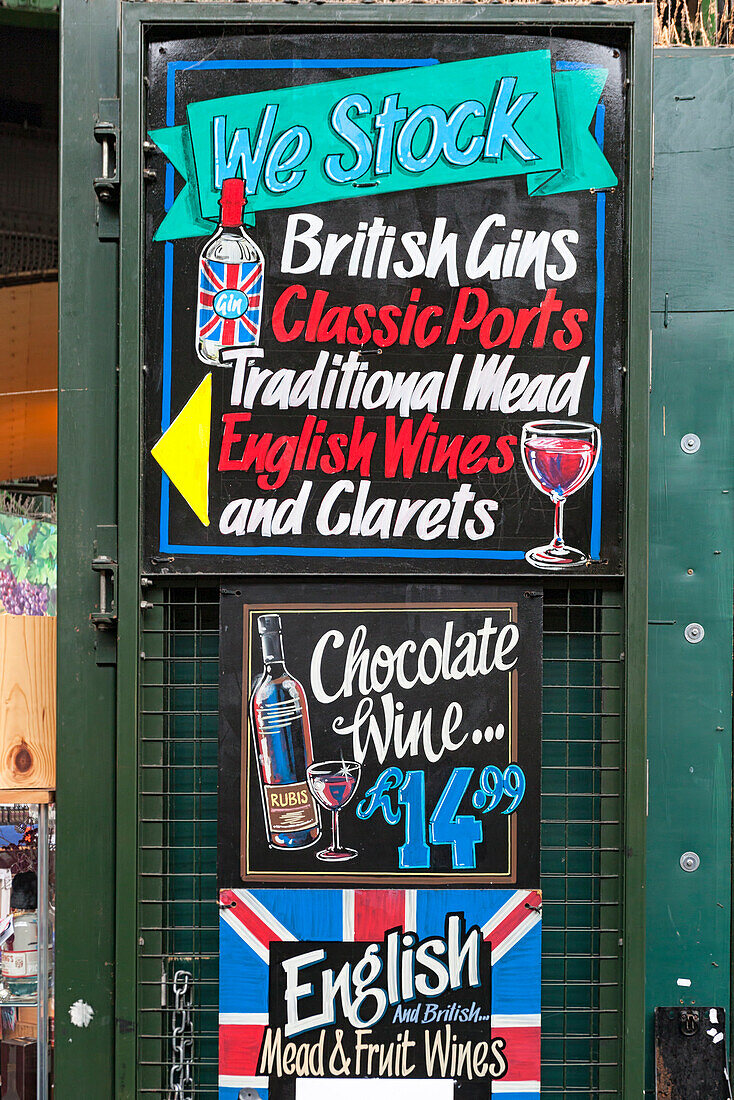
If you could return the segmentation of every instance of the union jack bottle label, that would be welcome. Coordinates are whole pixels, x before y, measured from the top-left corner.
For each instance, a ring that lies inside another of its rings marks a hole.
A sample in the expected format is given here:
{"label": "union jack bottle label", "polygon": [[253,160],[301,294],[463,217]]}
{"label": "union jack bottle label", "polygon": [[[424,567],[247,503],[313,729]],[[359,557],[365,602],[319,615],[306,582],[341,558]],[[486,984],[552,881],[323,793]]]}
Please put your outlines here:
{"label": "union jack bottle label", "polygon": [[201,257],[199,267],[198,311],[197,322],[197,341],[206,340],[208,344],[223,347],[257,345],[260,334],[263,275],[263,264],[260,260],[236,263],[216,261]]}

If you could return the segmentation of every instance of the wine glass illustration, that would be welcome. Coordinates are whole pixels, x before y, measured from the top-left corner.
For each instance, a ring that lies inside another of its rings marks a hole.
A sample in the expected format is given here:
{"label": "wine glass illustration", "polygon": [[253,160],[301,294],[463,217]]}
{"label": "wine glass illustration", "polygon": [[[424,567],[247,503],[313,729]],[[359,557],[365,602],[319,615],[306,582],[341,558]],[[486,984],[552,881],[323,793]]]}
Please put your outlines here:
{"label": "wine glass illustration", "polygon": [[595,425],[570,421],[541,420],[527,423],[522,427],[521,452],[526,471],[532,482],[555,503],[553,539],[548,545],[537,547],[526,552],[525,559],[535,567],[545,569],[563,569],[585,564],[589,559],[583,551],[566,545],[563,535],[563,513],[566,499],[586,483],[595,469],[601,450],[601,432]]}
{"label": "wine glass illustration", "polygon": [[317,858],[324,861],[345,861],[356,857],[358,853],[354,849],[341,847],[339,833],[339,812],[352,798],[357,788],[361,772],[361,765],[353,761],[338,760],[313,763],[307,769],[308,784],[314,797],[321,806],[332,812],[332,845],[317,853]]}

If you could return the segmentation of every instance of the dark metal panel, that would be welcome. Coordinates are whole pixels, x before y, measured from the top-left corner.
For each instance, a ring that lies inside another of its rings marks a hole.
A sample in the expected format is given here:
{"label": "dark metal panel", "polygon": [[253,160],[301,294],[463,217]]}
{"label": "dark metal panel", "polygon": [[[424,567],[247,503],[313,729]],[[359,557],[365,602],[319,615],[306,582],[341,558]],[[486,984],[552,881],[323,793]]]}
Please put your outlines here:
{"label": "dark metal panel", "polygon": [[655,1013],[655,1068],[656,1100],[689,1100],[693,1097],[704,1097],[708,1100],[731,1100],[726,1061],[725,1016],[723,1008],[656,1008]]}
{"label": "dark metal panel", "polygon": [[[99,174],[99,149],[91,135],[99,97],[116,94],[117,41],[115,0],[67,0],[62,19],[60,318],[59,373],[59,671],[56,1032],[55,1062],[56,1096],[95,1099],[113,1095],[114,983],[114,936],[115,668],[96,665],[95,630],[88,617],[99,605],[99,578],[92,570],[97,526],[116,524],[116,326],[117,249],[98,242],[92,177]],[[69,1006],[79,999],[89,1004],[95,1012],[87,1029],[70,1023]]]}

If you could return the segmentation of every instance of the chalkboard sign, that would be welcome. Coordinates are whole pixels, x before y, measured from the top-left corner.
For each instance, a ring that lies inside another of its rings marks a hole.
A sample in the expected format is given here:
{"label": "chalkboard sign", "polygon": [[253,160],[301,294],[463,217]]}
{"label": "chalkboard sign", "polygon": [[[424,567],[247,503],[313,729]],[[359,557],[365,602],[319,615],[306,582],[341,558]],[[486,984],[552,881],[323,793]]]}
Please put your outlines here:
{"label": "chalkboard sign", "polygon": [[247,582],[221,590],[219,884],[306,882],[438,885],[449,882],[537,886],[539,835],[541,601],[534,590],[480,586],[339,585],[338,593],[323,583],[269,585]]}
{"label": "chalkboard sign", "polygon": [[153,572],[273,573],[616,574],[622,572],[622,421],[627,313],[625,199],[627,51],[609,28],[572,38],[541,32],[506,34],[483,31],[298,31],[282,28],[245,34],[219,30],[148,42],[146,127],[155,148],[148,161],[156,177],[146,182],[143,491],[144,569]]}

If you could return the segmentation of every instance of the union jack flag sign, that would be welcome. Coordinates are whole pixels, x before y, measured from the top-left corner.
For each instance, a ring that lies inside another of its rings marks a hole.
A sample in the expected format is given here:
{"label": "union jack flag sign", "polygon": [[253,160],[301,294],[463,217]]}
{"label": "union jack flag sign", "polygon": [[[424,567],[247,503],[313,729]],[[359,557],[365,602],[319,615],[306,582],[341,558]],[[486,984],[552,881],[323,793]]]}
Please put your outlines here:
{"label": "union jack flag sign", "polygon": [[200,262],[197,331],[197,339],[205,339],[225,347],[255,345],[259,338],[261,313],[261,301],[263,278],[263,265],[259,262],[226,263],[202,258]]}
{"label": "union jack flag sign", "polygon": [[505,1039],[504,1056],[509,1067],[503,1078],[487,1083],[487,1096],[507,1096],[513,1100],[540,1100],[540,1024],[541,894],[534,890],[310,890],[292,889],[225,890],[221,892],[220,943],[219,1100],[238,1100],[242,1089],[244,1096],[267,1098],[269,1080],[258,1075],[258,1057],[268,1021],[270,945],[275,941],[380,943],[388,930],[398,928],[417,933],[419,940],[443,933],[447,913],[462,913],[467,927],[476,925],[491,948],[491,1034]]}

